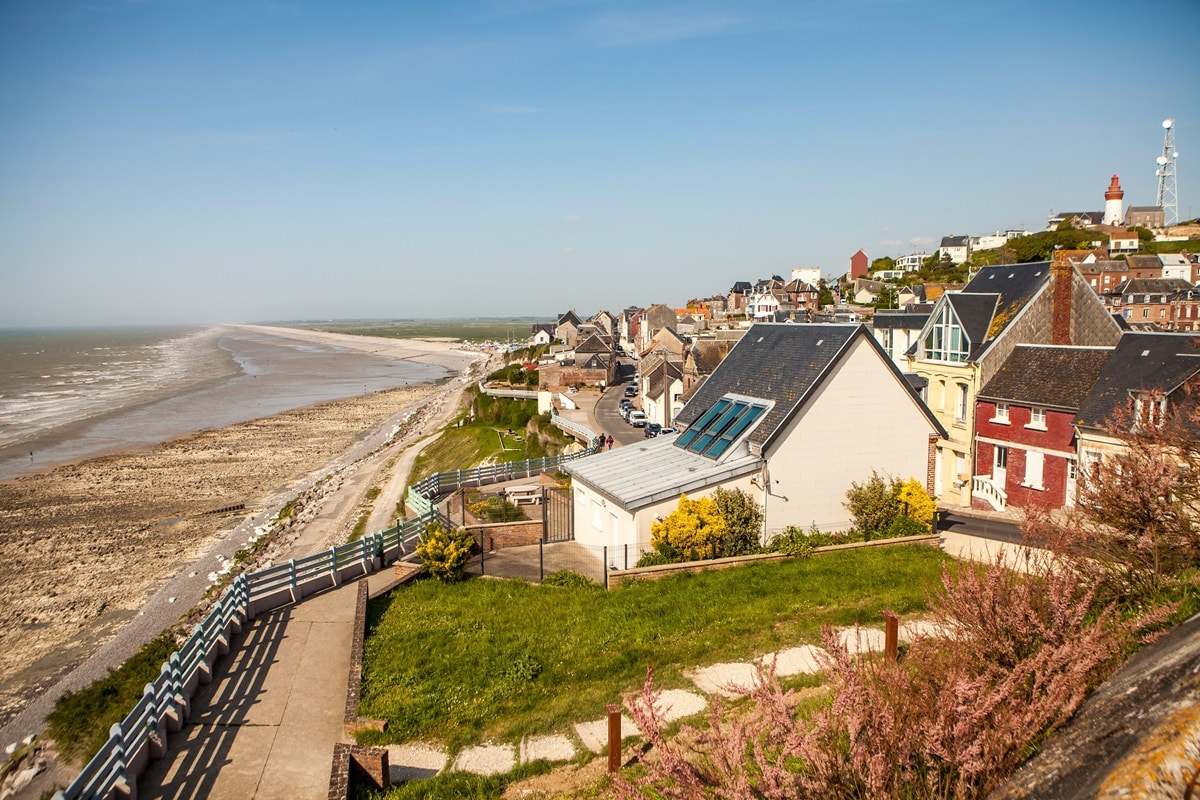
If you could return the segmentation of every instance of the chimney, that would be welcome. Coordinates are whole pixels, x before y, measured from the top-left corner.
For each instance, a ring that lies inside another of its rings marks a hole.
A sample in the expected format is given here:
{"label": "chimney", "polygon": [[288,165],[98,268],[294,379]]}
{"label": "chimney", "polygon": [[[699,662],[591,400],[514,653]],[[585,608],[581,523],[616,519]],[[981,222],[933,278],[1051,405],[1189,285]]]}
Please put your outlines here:
{"label": "chimney", "polygon": [[1073,267],[1068,261],[1055,262],[1051,267],[1052,289],[1052,320],[1051,343],[1055,345],[1071,345],[1071,312]]}

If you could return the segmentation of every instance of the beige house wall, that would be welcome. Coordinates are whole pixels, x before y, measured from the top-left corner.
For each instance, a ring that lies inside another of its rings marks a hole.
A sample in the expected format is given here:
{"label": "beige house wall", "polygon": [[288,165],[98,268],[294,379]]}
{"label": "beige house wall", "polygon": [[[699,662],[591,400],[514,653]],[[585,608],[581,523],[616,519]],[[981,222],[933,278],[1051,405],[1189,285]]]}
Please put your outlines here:
{"label": "beige house wall", "polygon": [[928,442],[932,427],[916,396],[898,379],[869,342],[859,338],[804,407],[801,414],[785,427],[768,452],[770,491],[764,498],[768,532],[776,533],[791,525],[807,529],[814,524],[822,531],[848,530],[853,524],[843,502],[852,482],[864,482],[873,471],[903,479],[914,477],[923,487],[928,465]]}

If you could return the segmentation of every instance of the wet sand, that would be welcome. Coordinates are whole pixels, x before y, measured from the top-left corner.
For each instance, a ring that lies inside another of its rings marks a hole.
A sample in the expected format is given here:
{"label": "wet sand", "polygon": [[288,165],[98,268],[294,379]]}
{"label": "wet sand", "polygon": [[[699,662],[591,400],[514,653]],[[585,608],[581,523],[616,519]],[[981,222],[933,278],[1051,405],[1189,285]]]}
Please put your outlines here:
{"label": "wet sand", "polygon": [[[33,696],[87,656],[134,616],[159,586],[200,557],[241,520],[286,496],[290,488],[369,438],[373,443],[392,418],[441,389],[424,384],[315,405],[253,421],[184,436],[145,451],[111,455],[0,483],[0,720],[9,719]],[[357,337],[296,331],[295,336],[336,338],[339,346],[439,363],[457,372],[477,356],[457,351],[448,343],[346,342]],[[245,510],[223,514],[212,512],[244,502]]]}

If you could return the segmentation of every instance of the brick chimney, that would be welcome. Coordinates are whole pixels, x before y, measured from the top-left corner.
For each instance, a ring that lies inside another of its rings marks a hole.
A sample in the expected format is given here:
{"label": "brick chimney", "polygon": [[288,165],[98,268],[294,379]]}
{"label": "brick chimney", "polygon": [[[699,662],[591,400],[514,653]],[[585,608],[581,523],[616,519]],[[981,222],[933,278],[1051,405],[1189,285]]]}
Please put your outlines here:
{"label": "brick chimney", "polygon": [[1071,312],[1073,265],[1065,261],[1053,263],[1051,268],[1052,286],[1052,320],[1051,343],[1055,345],[1071,345]]}

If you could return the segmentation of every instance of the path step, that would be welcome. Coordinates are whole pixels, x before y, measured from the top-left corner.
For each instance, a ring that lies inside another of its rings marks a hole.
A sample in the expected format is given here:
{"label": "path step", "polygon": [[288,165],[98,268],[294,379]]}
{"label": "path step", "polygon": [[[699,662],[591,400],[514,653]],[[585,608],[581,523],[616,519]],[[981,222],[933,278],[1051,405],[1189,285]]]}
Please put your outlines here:
{"label": "path step", "polygon": [[404,744],[387,746],[390,776],[393,784],[411,780],[430,778],[444,770],[449,761],[448,754],[443,750],[421,742],[410,742]]}
{"label": "path step", "polygon": [[467,748],[460,752],[454,763],[453,770],[487,776],[503,774],[512,770],[516,765],[516,748],[511,745],[485,743],[481,745]]}

